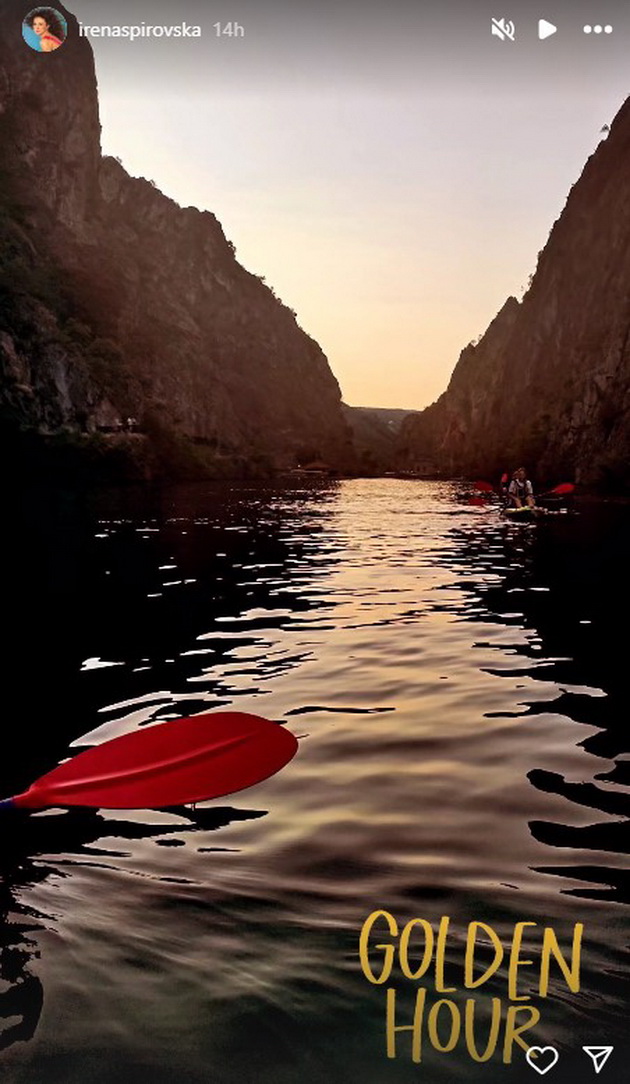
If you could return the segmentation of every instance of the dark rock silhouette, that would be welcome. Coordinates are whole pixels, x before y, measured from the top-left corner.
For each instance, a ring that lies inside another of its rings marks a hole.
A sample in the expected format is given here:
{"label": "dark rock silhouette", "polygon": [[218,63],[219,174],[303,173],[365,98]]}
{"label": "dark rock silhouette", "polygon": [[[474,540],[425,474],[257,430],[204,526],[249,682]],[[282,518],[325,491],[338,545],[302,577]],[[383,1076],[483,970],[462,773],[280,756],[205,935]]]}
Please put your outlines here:
{"label": "dark rock silhouette", "polygon": [[540,478],[577,481],[593,487],[627,488],[630,481],[630,118],[629,98],[571,191],[565,207],[539,257],[538,266],[521,304],[511,297],[478,343],[463,350],[447,389],[435,404],[404,422],[398,451],[403,465],[428,461],[435,474],[496,477],[507,467],[527,463]]}
{"label": "dark rock silhouette", "polygon": [[148,474],[156,467],[156,457],[174,468],[195,462],[215,473],[261,473],[319,456],[343,470],[353,462],[352,436],[342,413],[339,387],[320,348],[297,324],[295,316],[262,280],[241,267],[214,214],[176,205],[147,180],[131,178],[116,159],[101,157],[97,87],[91,46],[78,35],[76,19],[66,12],[70,30],[65,45],[43,59],[21,41],[24,4],[6,0],[0,13],[0,163],[0,421],[19,432],[89,444],[90,437],[142,462]]}

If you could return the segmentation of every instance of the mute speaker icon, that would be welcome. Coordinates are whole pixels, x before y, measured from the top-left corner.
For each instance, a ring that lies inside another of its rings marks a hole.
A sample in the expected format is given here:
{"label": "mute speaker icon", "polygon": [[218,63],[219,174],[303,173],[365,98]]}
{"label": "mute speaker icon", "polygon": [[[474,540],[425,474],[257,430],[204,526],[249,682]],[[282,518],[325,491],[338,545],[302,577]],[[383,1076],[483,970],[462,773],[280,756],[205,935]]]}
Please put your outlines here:
{"label": "mute speaker icon", "polygon": [[504,41],[507,40],[514,42],[516,30],[514,22],[504,18],[498,19],[494,17],[491,21],[491,34]]}

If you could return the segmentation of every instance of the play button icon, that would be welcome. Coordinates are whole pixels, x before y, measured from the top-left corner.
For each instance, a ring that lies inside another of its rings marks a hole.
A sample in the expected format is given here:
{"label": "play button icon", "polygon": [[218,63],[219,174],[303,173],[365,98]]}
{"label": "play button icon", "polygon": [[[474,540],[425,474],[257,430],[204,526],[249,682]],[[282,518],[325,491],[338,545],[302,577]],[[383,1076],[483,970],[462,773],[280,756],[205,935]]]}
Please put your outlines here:
{"label": "play button icon", "polygon": [[544,19],[540,19],[538,23],[538,35],[540,40],[544,40],[557,32],[557,26]]}

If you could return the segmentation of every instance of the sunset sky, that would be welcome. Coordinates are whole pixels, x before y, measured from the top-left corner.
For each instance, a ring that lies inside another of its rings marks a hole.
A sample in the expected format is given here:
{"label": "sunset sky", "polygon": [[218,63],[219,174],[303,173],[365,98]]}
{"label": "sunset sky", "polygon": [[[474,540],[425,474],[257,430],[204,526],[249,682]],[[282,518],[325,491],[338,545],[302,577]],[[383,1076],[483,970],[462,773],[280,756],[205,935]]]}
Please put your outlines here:
{"label": "sunset sky", "polygon": [[[462,347],[483,332],[509,294],[520,294],[573,183],[627,94],[630,47],[630,16],[619,3],[553,2],[533,14],[528,0],[518,0],[505,14],[515,22],[516,41],[500,41],[489,32],[497,4],[393,1],[381,6],[324,0],[307,5],[256,1],[153,3],[143,0],[76,0],[68,6],[84,24],[201,23],[202,39],[121,41],[93,40],[100,94],[103,151],[120,157],[130,173],[152,179],[169,197],[215,212],[245,268],[263,275],[324,350],[349,404],[417,408],[430,403],[445,387]],[[213,23],[236,20],[245,30],[244,38],[217,38]],[[557,24],[559,32],[543,42],[536,35],[539,15]],[[583,26],[596,20],[614,25],[613,34],[584,35]]]}

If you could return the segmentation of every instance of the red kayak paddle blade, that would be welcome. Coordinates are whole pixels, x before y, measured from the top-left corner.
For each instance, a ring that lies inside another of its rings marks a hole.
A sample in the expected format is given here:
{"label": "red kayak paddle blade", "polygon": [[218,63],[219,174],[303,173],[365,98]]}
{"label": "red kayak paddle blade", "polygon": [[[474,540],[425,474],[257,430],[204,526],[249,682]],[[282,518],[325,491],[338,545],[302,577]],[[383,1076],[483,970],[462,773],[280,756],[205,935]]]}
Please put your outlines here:
{"label": "red kayak paddle blade", "polygon": [[549,492],[550,494],[559,495],[567,495],[573,493],[575,489],[575,485],[570,483],[564,483],[557,486]]}
{"label": "red kayak paddle blade", "polygon": [[43,776],[13,802],[18,808],[39,809],[54,806],[89,806],[114,809],[151,808],[184,804],[224,796],[251,786],[275,774],[293,758],[298,746],[296,737],[280,725],[253,715],[235,712],[219,712],[157,724],[118,737],[81,753]]}
{"label": "red kayak paddle blade", "polygon": [[490,482],[479,480],[473,483],[474,489],[480,492],[485,492],[490,493],[494,492],[494,488]]}

